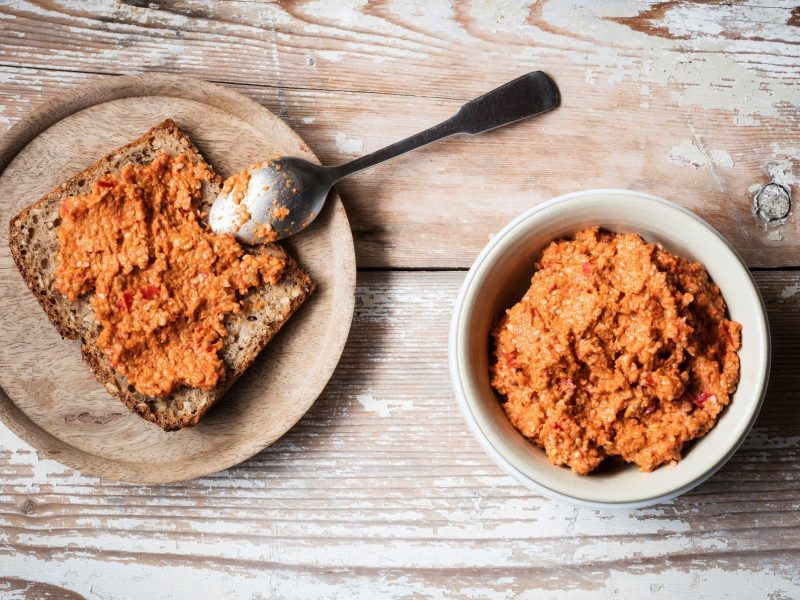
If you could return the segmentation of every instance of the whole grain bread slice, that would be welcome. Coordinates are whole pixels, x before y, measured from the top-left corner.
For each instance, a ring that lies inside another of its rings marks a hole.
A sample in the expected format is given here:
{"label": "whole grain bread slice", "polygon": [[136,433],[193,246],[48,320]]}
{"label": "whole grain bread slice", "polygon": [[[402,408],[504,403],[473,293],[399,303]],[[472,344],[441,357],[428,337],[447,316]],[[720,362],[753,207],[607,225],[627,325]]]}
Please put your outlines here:
{"label": "whole grain bread slice", "polygon": [[[286,268],[278,285],[255,288],[241,298],[241,314],[229,314],[226,320],[228,332],[221,354],[227,374],[211,392],[182,386],[166,397],[150,397],[140,394],[113,368],[95,342],[101,328],[90,305],[91,293],[71,303],[53,288],[58,248],[56,229],[60,223],[59,208],[62,200],[70,196],[89,192],[97,179],[130,163],[147,165],[161,151],[171,155],[186,154],[194,163],[205,162],[197,148],[172,120],[166,120],[127,145],[112,152],[95,164],[70,179],[16,216],[10,223],[10,249],[22,276],[48,316],[63,337],[81,340],[81,352],[96,378],[110,394],[117,397],[131,410],[168,431],[195,425],[206,412],[246,370],[283,325],[313,291],[314,283],[279,244],[270,244],[251,251],[267,252],[286,257]],[[219,193],[222,178],[215,174],[212,181],[203,184],[202,209],[207,209]]]}

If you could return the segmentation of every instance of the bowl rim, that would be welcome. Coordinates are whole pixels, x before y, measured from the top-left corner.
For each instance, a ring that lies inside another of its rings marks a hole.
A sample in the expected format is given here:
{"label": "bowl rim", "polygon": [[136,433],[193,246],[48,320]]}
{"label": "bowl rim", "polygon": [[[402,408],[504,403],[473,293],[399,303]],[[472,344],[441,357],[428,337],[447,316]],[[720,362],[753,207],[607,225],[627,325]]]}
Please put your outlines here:
{"label": "bowl rim", "polygon": [[[732,245],[711,225],[693,212],[675,203],[649,193],[617,188],[599,188],[573,192],[554,197],[525,211],[507,224],[485,245],[471,266],[461,286],[455,302],[448,337],[448,362],[451,382],[460,410],[470,429],[484,450],[501,469],[529,488],[551,499],[563,501],[573,505],[590,508],[632,509],[641,508],[669,500],[687,492],[707,480],[729,461],[748,436],[760,412],[767,390],[771,364],[771,337],[765,306],[756,282],[746,264]],[[460,334],[464,328],[462,319],[466,298],[482,265],[498,244],[532,216],[555,205],[593,196],[614,195],[655,202],[684,214],[696,222],[725,245],[746,275],[759,306],[756,317],[759,322],[764,352],[757,380],[757,396],[746,424],[739,436],[723,456],[692,480],[669,492],[629,501],[610,502],[588,499],[565,493],[547,486],[519,470],[489,439],[477,419],[467,398],[459,367],[459,348]]]}

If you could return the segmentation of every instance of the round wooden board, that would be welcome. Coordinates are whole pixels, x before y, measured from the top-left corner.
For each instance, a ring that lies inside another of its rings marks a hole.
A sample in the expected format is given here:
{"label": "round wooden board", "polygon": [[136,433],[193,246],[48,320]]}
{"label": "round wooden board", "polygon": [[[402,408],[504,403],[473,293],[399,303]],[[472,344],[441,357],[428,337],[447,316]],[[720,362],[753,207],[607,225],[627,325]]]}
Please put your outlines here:
{"label": "round wooden board", "polygon": [[251,163],[277,153],[317,160],[308,147],[288,126],[261,105],[233,91],[206,82],[164,75],[125,77],[85,85],[42,107],[13,127],[0,142],[0,361],[0,419],[41,454],[84,472],[111,479],[134,482],[163,483],[194,478],[219,471],[243,461],[277,440],[306,413],[323,389],[335,369],[348,335],[354,306],[355,258],[351,230],[340,198],[334,192],[314,225],[286,243],[290,252],[317,283],[317,289],[238,382],[194,428],[167,433],[130,412],[96,382],[82,359],[78,341],[61,339],[26,286],[14,264],[8,246],[8,223],[21,209],[39,199],[63,181],[169,116],[189,135],[209,163],[224,177]]}

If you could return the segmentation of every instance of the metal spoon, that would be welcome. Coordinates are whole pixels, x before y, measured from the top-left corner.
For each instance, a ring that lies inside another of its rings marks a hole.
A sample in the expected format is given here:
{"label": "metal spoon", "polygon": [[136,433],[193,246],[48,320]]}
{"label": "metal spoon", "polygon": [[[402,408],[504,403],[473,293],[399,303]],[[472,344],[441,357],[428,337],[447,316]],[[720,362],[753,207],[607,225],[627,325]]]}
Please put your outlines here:
{"label": "metal spoon", "polygon": [[457,134],[478,134],[550,110],[558,105],[559,95],[556,85],[544,72],[537,71],[522,76],[464,105],[454,116],[435,126],[370,154],[338,166],[320,166],[296,157],[281,157],[253,166],[234,177],[214,202],[208,217],[213,232],[234,234],[240,242],[255,243],[279,240],[299,232],[310,224],[320,212],[333,185],[343,178],[435,141]]}

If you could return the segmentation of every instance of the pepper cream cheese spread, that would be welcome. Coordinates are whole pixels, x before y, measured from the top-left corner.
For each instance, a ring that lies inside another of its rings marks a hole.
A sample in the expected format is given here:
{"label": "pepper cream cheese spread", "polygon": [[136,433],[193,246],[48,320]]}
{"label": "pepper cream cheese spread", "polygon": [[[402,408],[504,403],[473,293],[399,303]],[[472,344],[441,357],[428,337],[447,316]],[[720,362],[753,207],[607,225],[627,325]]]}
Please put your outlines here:
{"label": "pepper cream cheese spread", "polygon": [[181,385],[207,390],[214,388],[226,372],[219,354],[227,331],[224,320],[227,314],[241,312],[237,294],[244,294],[252,287],[277,283],[285,266],[282,257],[248,254],[231,235],[217,235],[200,222],[197,212],[203,182],[212,179],[206,164],[194,164],[185,155],[171,156],[161,152],[151,164],[124,166],[119,172],[105,175],[95,182],[90,193],[66,198],[59,209],[62,222],[57,231],[59,243],[55,288],[72,301],[92,291],[91,304],[102,327],[97,343],[112,364],[142,394],[162,397]]}
{"label": "pepper cream cheese spread", "polygon": [[526,295],[500,319],[493,331],[494,353],[491,363],[492,386],[505,398],[503,406],[510,421],[522,434],[544,449],[552,464],[569,466],[577,474],[588,474],[612,455],[637,464],[641,471],[651,471],[665,462],[679,461],[685,443],[709,432],[738,383],[741,324],[726,319],[726,306],[718,287],[710,281],[704,267],[667,252],[657,244],[646,244],[638,235],[605,233],[595,228],[579,232],[572,240],[554,241],[544,250]]}

